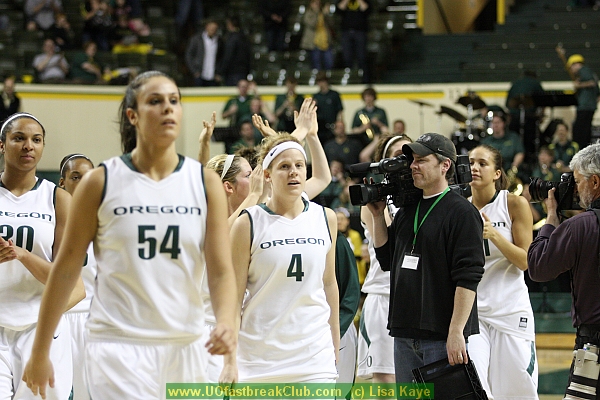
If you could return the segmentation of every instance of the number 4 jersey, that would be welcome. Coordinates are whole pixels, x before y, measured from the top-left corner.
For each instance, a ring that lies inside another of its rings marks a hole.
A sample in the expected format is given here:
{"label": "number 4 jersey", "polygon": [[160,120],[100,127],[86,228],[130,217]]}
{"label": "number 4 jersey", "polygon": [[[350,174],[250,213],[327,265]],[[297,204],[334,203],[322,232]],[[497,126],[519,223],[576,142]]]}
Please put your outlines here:
{"label": "number 4 jersey", "polygon": [[87,325],[90,338],[104,340],[114,339],[160,343],[188,342],[200,338],[204,327],[204,314],[201,296],[201,284],[205,263],[203,248],[206,229],[207,203],[201,164],[189,158],[180,157],[180,162],[172,174],[157,182],[137,171],[128,154],[108,160],[104,164],[106,181],[102,201],[98,211],[98,228],[94,244],[98,272],[95,292]]}
{"label": "number 4 jersey", "polygon": [[[39,178],[33,189],[18,197],[0,185],[0,235],[5,240],[12,240],[16,245],[29,251],[45,260],[52,261],[52,250],[56,222],[55,211],[55,191],[57,187],[52,183]],[[21,331],[37,321],[44,285],[34,277],[20,261],[12,260],[1,264],[0,287],[0,326],[14,330]]]}
{"label": "number 4 jersey", "polygon": [[263,204],[246,209],[251,219],[251,261],[249,266],[247,287],[249,294],[244,306],[239,337],[239,352],[238,361],[240,380],[250,382],[272,381],[295,382],[311,379],[335,379],[336,375],[334,348],[329,324],[330,308],[326,300],[323,281],[327,254],[331,246],[331,239],[324,208],[314,203],[305,202],[305,210],[293,220],[275,214]]}

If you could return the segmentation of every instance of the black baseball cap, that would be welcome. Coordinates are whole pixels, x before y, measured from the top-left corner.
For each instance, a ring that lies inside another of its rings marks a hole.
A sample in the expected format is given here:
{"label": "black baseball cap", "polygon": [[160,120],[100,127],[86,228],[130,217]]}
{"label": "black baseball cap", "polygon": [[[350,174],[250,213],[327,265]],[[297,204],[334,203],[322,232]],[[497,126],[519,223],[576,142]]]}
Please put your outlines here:
{"label": "black baseball cap", "polygon": [[442,135],[435,133],[427,133],[422,135],[413,143],[405,144],[402,148],[403,153],[411,157],[413,152],[421,156],[425,156],[436,153],[449,158],[456,163],[457,157],[456,148],[450,139]]}

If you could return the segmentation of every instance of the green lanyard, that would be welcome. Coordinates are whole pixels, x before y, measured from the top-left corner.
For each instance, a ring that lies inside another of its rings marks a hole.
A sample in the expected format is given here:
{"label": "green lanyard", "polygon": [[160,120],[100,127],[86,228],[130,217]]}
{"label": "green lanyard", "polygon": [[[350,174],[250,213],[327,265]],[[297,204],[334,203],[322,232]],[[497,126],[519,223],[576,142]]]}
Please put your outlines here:
{"label": "green lanyard", "polygon": [[411,255],[414,251],[415,245],[416,245],[417,233],[427,217],[440,200],[445,196],[445,194],[449,192],[450,188],[448,186],[439,196],[430,207],[419,224],[418,223],[418,218],[420,206],[421,201],[418,202],[414,219],[414,231],[413,246],[411,251]]}

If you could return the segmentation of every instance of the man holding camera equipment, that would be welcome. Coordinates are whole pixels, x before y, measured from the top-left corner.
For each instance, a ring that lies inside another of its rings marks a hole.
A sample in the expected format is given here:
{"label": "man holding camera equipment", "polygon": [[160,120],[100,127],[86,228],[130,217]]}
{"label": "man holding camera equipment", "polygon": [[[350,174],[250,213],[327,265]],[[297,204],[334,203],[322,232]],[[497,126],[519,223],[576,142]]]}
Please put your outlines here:
{"label": "man holding camera equipment", "polygon": [[388,229],[384,216],[386,201],[376,201],[367,205],[373,217],[373,239],[377,257],[383,270],[391,270],[390,306],[388,328],[394,339],[394,357],[397,382],[411,382],[413,377],[412,370],[447,357],[451,365],[469,363],[466,348],[466,337],[479,332],[475,301],[477,285],[483,274],[485,261],[482,240],[483,222],[476,208],[457,192],[450,190],[449,179],[455,177],[456,150],[450,139],[435,133],[428,133],[418,138],[416,142],[404,145],[403,152],[409,159],[414,187],[422,190],[422,196],[398,212]]}
{"label": "man holding camera equipment", "polygon": [[[541,229],[529,248],[528,255],[529,274],[532,280],[540,282],[549,281],[569,270],[572,292],[572,314],[573,324],[577,329],[575,350],[582,349],[588,343],[596,346],[600,345],[600,299],[597,294],[600,287],[600,246],[599,241],[600,223],[600,144],[594,144],[586,147],[575,154],[570,163],[581,207],[587,210],[569,219],[561,224],[557,212],[564,208],[562,199],[557,200],[561,193],[569,193],[564,188],[565,183],[547,185],[546,204],[548,210],[546,223]],[[570,385],[566,395],[575,395],[598,390],[598,367],[593,377],[582,378],[578,370],[579,366],[574,362],[571,367],[570,383],[580,384],[576,390]]]}

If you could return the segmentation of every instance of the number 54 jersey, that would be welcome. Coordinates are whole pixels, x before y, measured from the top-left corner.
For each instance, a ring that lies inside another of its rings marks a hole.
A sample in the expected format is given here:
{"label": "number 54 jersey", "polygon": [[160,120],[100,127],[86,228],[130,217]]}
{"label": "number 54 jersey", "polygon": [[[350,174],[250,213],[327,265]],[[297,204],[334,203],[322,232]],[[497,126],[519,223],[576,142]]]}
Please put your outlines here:
{"label": "number 54 jersey", "polygon": [[137,171],[128,154],[110,159],[103,164],[105,169],[105,185],[103,197],[98,212],[98,226],[94,246],[98,271],[89,319],[86,325],[91,338],[103,340],[117,339],[135,342],[188,342],[199,339],[204,329],[204,314],[201,293],[201,284],[205,263],[203,250],[206,227],[207,203],[201,164],[189,158],[180,157],[179,164],[173,173],[157,182]]}
{"label": "number 54 jersey", "polygon": [[246,210],[251,220],[251,259],[249,267],[247,288],[249,293],[244,306],[239,337],[238,363],[240,380],[251,382],[271,381],[296,382],[311,379],[335,379],[336,375],[334,348],[329,324],[330,308],[326,300],[323,281],[327,253],[332,245],[324,208],[314,203],[305,202],[305,210],[293,220],[275,214],[263,204],[251,207]]}

